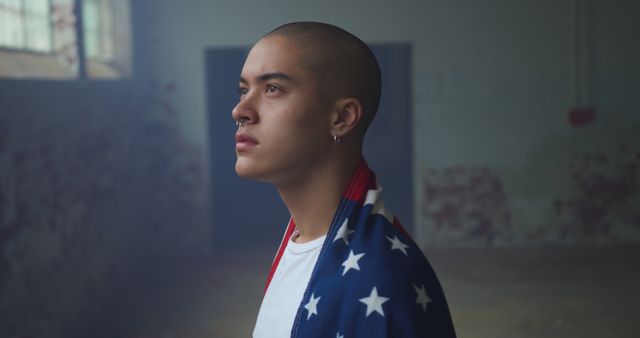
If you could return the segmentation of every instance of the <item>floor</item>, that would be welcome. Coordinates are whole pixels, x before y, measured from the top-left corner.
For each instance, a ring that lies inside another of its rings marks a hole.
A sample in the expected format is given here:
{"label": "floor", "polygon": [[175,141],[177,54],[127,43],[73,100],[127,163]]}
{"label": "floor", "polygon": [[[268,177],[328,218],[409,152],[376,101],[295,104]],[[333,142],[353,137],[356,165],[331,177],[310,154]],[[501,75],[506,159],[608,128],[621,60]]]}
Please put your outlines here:
{"label": "floor", "polygon": [[[458,336],[482,338],[547,337],[615,338],[637,337],[640,330],[640,247],[621,247],[592,248],[474,249],[440,250],[426,253],[439,276],[447,296]],[[269,251],[255,249],[215,259],[196,259],[169,261],[153,264],[136,276],[119,298],[114,299],[114,308],[105,310],[103,321],[95,325],[94,337],[151,338],[250,337],[262,294],[265,277],[273,254]]]}

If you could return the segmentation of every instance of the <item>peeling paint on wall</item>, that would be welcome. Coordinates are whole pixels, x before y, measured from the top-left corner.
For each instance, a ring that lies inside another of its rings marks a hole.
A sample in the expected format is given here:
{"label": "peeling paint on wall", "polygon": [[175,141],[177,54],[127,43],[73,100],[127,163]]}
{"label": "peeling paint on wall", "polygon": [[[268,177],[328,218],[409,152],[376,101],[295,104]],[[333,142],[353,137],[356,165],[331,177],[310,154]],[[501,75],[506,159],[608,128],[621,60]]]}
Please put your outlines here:
{"label": "peeling paint on wall", "polygon": [[424,202],[421,208],[422,214],[430,228],[429,242],[447,242],[461,245],[484,246],[507,240],[510,236],[512,229],[507,198],[504,193],[500,179],[497,173],[486,167],[468,167],[460,166],[440,169],[430,169],[424,173],[422,179]]}
{"label": "peeling paint on wall", "polygon": [[521,167],[478,167],[458,166],[426,170],[422,176],[422,201],[421,212],[423,229],[421,243],[427,246],[520,246],[543,245],[596,245],[640,242],[640,156],[640,124],[600,118],[597,123],[580,125],[582,127],[546,139],[535,149],[529,153],[529,162]]}
{"label": "peeling paint on wall", "polygon": [[635,149],[626,144],[620,144],[609,152],[588,153],[572,158],[569,165],[569,190],[566,196],[554,200],[554,210],[560,220],[562,240],[570,239],[577,241],[601,242],[606,241],[624,241],[625,232],[640,232],[640,189],[640,149]]}

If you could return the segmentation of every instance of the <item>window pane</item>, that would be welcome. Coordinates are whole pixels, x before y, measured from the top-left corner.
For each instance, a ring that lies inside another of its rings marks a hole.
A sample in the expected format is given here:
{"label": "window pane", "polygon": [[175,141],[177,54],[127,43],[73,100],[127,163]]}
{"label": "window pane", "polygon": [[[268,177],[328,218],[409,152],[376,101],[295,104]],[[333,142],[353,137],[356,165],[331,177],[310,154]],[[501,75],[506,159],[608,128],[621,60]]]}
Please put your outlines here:
{"label": "window pane", "polygon": [[21,0],[0,0],[0,12],[2,16],[0,22],[0,46],[4,46],[12,48],[23,48],[23,23],[21,15]]}
{"label": "window pane", "polygon": [[112,60],[114,55],[113,48],[113,30],[112,26],[113,12],[112,1],[106,0],[85,0],[83,7],[83,22],[85,41],[85,52],[88,59],[96,59],[104,61]]}
{"label": "window pane", "polygon": [[12,48],[47,52],[51,51],[51,32],[49,20],[49,0],[0,0],[0,27],[3,31],[0,34],[0,45]]}
{"label": "window pane", "polygon": [[49,11],[49,0],[24,0],[25,7],[26,11],[35,14],[48,15]]}
{"label": "window pane", "polygon": [[96,29],[98,26],[98,5],[96,0],[85,0],[83,5],[84,27],[87,29]]}
{"label": "window pane", "polygon": [[86,0],[83,5],[83,22],[85,49],[85,53],[88,58],[95,58],[98,54],[98,46],[99,42],[98,29],[99,24],[98,19],[98,6],[96,0]]}
{"label": "window pane", "polygon": [[112,1],[108,0],[101,0],[100,3],[100,54],[103,59],[113,59],[113,49],[114,37],[112,24],[113,14],[113,6]]}
{"label": "window pane", "polygon": [[22,19],[20,15],[20,12],[13,9],[8,9],[10,10],[4,11],[4,17],[2,21],[3,26],[2,29],[2,39],[0,42],[1,45],[14,48],[22,48],[23,43],[22,24]]}
{"label": "window pane", "polygon": [[9,27],[8,23],[9,17],[8,13],[5,11],[3,7],[0,7],[0,46],[8,46],[9,44],[9,30],[8,32]]}
{"label": "window pane", "polygon": [[21,8],[21,0],[0,0],[0,6],[11,9],[11,8],[20,10],[19,9]]}
{"label": "window pane", "polygon": [[51,43],[50,32],[49,17],[40,15],[31,15],[26,17],[27,28],[26,35],[26,48],[31,50],[47,52],[51,50]]}
{"label": "window pane", "polygon": [[31,50],[48,52],[51,51],[51,35],[49,15],[49,0],[25,0],[25,16],[26,24],[25,28],[26,44],[26,48]]}

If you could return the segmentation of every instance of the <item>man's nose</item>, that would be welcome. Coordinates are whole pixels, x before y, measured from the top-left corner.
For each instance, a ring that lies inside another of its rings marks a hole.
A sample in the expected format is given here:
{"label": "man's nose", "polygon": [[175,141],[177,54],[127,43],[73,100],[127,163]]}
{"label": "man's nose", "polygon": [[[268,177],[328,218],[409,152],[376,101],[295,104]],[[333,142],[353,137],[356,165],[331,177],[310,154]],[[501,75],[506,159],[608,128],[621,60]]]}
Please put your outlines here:
{"label": "man's nose", "polygon": [[249,94],[242,99],[237,104],[232,111],[232,118],[236,121],[242,121],[245,123],[256,123],[258,119],[258,116],[254,100]]}

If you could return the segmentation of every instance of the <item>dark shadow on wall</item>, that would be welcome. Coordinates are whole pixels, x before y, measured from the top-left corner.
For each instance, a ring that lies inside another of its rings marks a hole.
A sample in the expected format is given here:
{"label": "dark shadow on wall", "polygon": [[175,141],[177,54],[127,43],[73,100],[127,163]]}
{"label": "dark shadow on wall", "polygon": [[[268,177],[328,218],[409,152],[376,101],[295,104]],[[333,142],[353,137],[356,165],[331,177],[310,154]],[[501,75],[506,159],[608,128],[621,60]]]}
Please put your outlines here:
{"label": "dark shadow on wall", "polygon": [[208,252],[206,220],[203,186],[203,155],[201,151],[185,143],[178,131],[171,103],[172,86],[148,86],[144,90],[135,82],[25,81],[1,81],[0,89],[0,337],[64,337],[83,336],[103,307],[113,300],[115,292],[131,283],[131,272],[156,257],[202,255]]}

